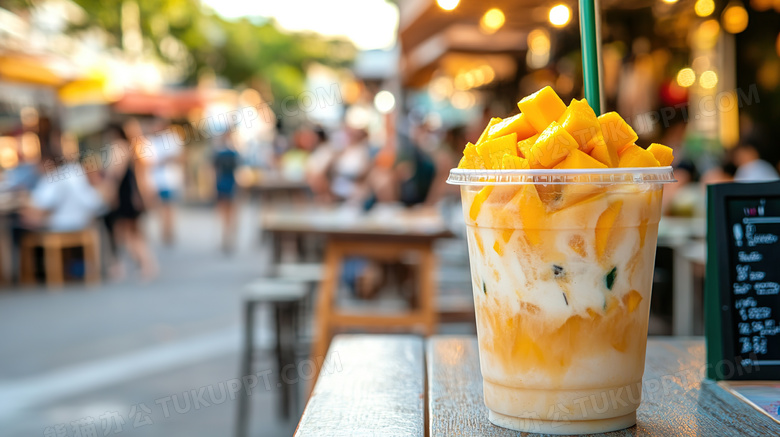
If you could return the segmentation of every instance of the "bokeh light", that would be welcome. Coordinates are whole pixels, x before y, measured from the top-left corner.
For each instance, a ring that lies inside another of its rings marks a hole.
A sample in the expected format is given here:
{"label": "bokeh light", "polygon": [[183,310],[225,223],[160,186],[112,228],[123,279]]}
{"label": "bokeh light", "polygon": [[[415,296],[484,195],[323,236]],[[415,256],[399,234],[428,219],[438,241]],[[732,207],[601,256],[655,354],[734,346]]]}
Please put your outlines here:
{"label": "bokeh light", "polygon": [[374,106],[380,113],[385,114],[390,113],[394,109],[395,105],[395,99],[394,95],[390,92],[386,90],[382,90],[375,95],[374,100]]}
{"label": "bokeh light", "polygon": [[454,108],[463,110],[471,108],[476,103],[476,99],[473,93],[468,91],[458,91],[452,94],[451,103]]}
{"label": "bokeh light", "polygon": [[697,0],[694,6],[694,10],[696,14],[700,17],[706,17],[712,14],[715,8],[715,4],[713,0]]}
{"label": "bokeh light", "polygon": [[716,72],[709,70],[702,73],[699,79],[699,84],[702,88],[707,89],[712,89],[716,86],[718,82],[718,78]]}
{"label": "bokeh light", "polygon": [[489,65],[485,64],[479,67],[479,68],[482,72],[484,76],[485,80],[486,85],[487,84],[493,81],[495,77],[495,72],[493,68]]}
{"label": "bokeh light", "polygon": [[723,29],[728,32],[734,34],[740,33],[746,29],[748,24],[748,14],[744,7],[740,4],[734,4],[727,7],[723,12],[721,17]]}
{"label": "bokeh light", "polygon": [[549,20],[551,24],[557,27],[561,27],[567,25],[571,18],[571,12],[568,6],[562,4],[558,4],[550,9],[549,16]]}
{"label": "bokeh light", "polygon": [[460,1],[461,0],[437,0],[437,2],[438,6],[444,10],[449,11],[454,10],[458,5]]}
{"label": "bokeh light", "polygon": [[696,79],[696,75],[693,69],[689,68],[682,68],[678,73],[676,79],[678,85],[685,88],[689,87],[694,84]]}
{"label": "bokeh light", "polygon": [[506,18],[502,10],[497,8],[492,8],[485,13],[482,18],[480,22],[480,26],[482,30],[486,33],[493,33],[502,27],[505,23]]}

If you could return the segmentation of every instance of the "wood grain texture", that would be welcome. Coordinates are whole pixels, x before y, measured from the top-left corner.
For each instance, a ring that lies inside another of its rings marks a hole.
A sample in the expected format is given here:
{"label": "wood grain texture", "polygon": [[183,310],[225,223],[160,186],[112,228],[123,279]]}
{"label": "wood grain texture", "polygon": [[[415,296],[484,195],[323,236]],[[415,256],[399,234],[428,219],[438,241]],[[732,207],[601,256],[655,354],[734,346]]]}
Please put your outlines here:
{"label": "wood grain texture", "polygon": [[[637,426],[625,430],[601,435],[610,436],[656,436],[691,435],[714,436],[780,436],[780,427],[769,418],[756,411],[713,382],[703,379],[706,369],[704,340],[700,339],[675,339],[659,338],[649,340],[643,385],[643,400],[637,412]],[[502,436],[539,435],[516,432],[494,426],[487,420],[487,410],[483,402],[482,382],[479,366],[477,343],[474,337],[440,337],[432,337],[427,344],[426,353],[427,359],[429,436]]]}
{"label": "wood grain texture", "polygon": [[417,336],[405,335],[341,335],[334,338],[328,352],[329,371],[325,370],[321,373],[294,436],[383,436],[423,436],[425,432],[425,372],[423,339]]}

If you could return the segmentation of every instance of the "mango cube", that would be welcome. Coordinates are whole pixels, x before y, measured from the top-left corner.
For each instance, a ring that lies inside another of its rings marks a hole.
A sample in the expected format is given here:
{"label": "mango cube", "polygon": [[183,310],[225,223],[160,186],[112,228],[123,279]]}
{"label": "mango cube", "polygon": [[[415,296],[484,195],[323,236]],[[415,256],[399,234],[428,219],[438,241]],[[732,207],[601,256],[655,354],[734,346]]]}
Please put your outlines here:
{"label": "mango cube", "polygon": [[648,152],[652,153],[661,166],[668,166],[672,163],[674,158],[673,154],[673,150],[669,147],[658,143],[652,143],[647,149]]}
{"label": "mango cube", "polygon": [[542,242],[539,230],[543,228],[547,219],[546,207],[540,198],[535,186],[533,185],[522,185],[513,198],[507,204],[505,209],[511,211],[511,215],[519,215],[521,222],[522,231],[524,232],[529,243],[533,245],[538,245]]}
{"label": "mango cube", "polygon": [[556,169],[576,169],[599,168],[607,168],[607,166],[589,155],[579,150],[575,149],[575,150],[570,151],[566,158],[554,167]]}
{"label": "mango cube", "polygon": [[484,186],[475,196],[469,209],[469,218],[475,222],[481,210],[483,204],[487,199],[490,195],[493,190],[494,186]]}
{"label": "mango cube", "polygon": [[633,313],[637,308],[642,300],[641,294],[637,291],[632,289],[629,293],[625,294],[622,299],[625,306],[626,306],[629,313]]}
{"label": "mango cube", "polygon": [[590,156],[602,163],[611,168],[617,167],[619,162],[618,154],[616,149],[609,148],[602,137],[593,137],[590,142],[592,145],[590,153]]}
{"label": "mango cube", "polygon": [[601,129],[602,135],[608,147],[615,150],[619,153],[626,147],[634,143],[639,138],[635,132],[620,115],[615,112],[609,112],[598,117]]}
{"label": "mango cube", "polygon": [[623,202],[622,200],[618,200],[609,205],[598,218],[595,231],[595,241],[596,251],[599,258],[603,258],[607,250],[610,235],[620,213],[622,209]]}
{"label": "mango cube", "polygon": [[620,155],[618,167],[624,168],[645,167],[658,167],[659,163],[652,153],[634,144],[631,144],[623,150]]}
{"label": "mango cube", "polygon": [[490,120],[480,136],[476,143],[478,145],[482,143],[488,139],[489,132],[492,126],[496,125],[502,121],[502,119],[497,117],[494,117],[490,119]]}
{"label": "mango cube", "polygon": [[504,154],[517,155],[517,151],[516,146],[517,142],[515,133],[510,134],[486,141],[476,146],[477,152],[482,159],[487,169],[501,169],[502,162]]}
{"label": "mango cube", "polygon": [[464,150],[464,155],[461,159],[458,165],[458,169],[485,169],[484,163],[478,153],[475,145],[469,142],[466,146]]}
{"label": "mango cube", "polygon": [[518,156],[520,156],[527,159],[530,155],[530,151],[540,134],[537,134],[529,138],[522,140],[517,143]]}
{"label": "mango cube", "polygon": [[594,137],[601,137],[602,135],[599,121],[595,113],[585,99],[579,100],[574,99],[569,105],[557,122],[578,142],[580,150],[586,153],[590,152],[595,144],[590,141]]}
{"label": "mango cube", "polygon": [[507,154],[505,154],[502,159],[502,169],[507,170],[513,170],[530,169],[530,165],[527,159],[518,156]]}
{"label": "mango cube", "polygon": [[486,139],[492,139],[513,133],[517,134],[518,141],[519,140],[525,139],[536,134],[536,130],[529,123],[526,116],[521,113],[503,120],[491,126]]}
{"label": "mango cube", "polygon": [[529,159],[533,168],[535,162],[546,168],[551,168],[565,159],[569,152],[578,148],[578,145],[572,136],[554,120],[540,135],[531,149]]}
{"label": "mango cube", "polygon": [[532,127],[538,132],[545,130],[550,123],[559,119],[566,109],[566,106],[560,98],[550,86],[546,86],[535,93],[525,97],[517,104],[522,113],[523,113]]}

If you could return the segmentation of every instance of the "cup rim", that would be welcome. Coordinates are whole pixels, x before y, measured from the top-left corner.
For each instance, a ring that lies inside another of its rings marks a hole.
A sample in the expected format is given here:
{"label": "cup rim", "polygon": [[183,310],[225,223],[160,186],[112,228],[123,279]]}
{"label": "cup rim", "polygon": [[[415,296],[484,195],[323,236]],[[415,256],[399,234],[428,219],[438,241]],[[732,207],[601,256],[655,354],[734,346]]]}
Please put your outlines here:
{"label": "cup rim", "polygon": [[619,168],[587,169],[544,169],[510,170],[452,169],[446,182],[452,185],[552,185],[587,184],[594,185],[633,184],[665,184],[675,182],[672,166],[658,167]]}

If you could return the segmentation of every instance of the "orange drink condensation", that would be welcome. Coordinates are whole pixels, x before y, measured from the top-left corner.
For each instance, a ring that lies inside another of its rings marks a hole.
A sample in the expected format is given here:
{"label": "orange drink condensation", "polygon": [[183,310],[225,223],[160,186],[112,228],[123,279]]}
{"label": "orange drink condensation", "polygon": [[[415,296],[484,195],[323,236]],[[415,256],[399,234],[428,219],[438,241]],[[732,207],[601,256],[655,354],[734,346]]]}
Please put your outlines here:
{"label": "orange drink condensation", "polygon": [[501,170],[453,169],[447,182],[460,185],[467,232],[485,402],[492,424],[521,431],[561,434],[605,432],[630,427],[636,423],[635,412],[640,402],[658,225],[661,212],[662,184],[673,181],[671,167],[640,168]]}

